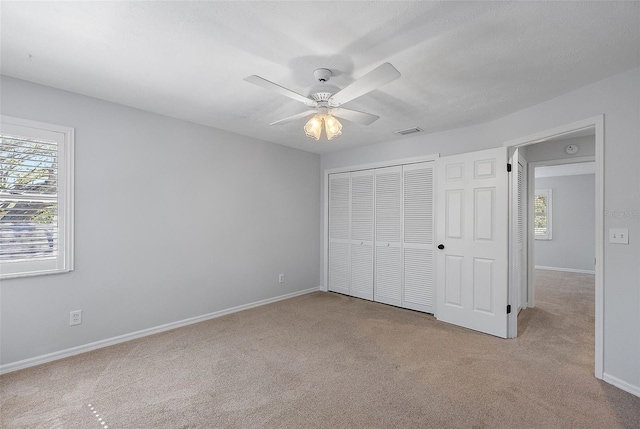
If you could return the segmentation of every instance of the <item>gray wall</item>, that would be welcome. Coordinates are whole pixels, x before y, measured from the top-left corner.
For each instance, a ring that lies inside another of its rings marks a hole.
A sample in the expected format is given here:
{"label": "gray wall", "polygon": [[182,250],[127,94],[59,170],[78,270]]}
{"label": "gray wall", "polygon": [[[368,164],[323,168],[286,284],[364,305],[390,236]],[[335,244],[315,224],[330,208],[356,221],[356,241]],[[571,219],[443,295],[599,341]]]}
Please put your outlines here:
{"label": "gray wall", "polygon": [[[605,148],[604,166],[605,174],[605,229],[620,227],[629,228],[630,245],[604,244],[604,377],[614,378],[640,392],[640,263],[640,161],[640,69],[636,68],[507,116],[490,122],[439,133],[402,138],[376,145],[322,155],[321,170],[342,166],[391,160],[437,153],[447,155],[503,146],[505,142],[603,114],[605,118],[604,134]],[[323,206],[323,216],[327,212]]]}
{"label": "gray wall", "polygon": [[535,265],[573,270],[594,271],[595,245],[595,174],[582,175],[562,176],[535,179],[535,189],[552,189],[552,240],[535,240]]}
{"label": "gray wall", "polygon": [[[319,156],[103,101],[2,76],[1,111],[5,115],[74,127],[76,132],[75,209],[75,269],[74,273],[7,280],[1,284],[1,364],[5,364],[268,298],[319,286],[320,190]],[[83,325],[69,327],[69,311],[83,309]],[[286,273],[286,283],[278,285],[278,273]]]}

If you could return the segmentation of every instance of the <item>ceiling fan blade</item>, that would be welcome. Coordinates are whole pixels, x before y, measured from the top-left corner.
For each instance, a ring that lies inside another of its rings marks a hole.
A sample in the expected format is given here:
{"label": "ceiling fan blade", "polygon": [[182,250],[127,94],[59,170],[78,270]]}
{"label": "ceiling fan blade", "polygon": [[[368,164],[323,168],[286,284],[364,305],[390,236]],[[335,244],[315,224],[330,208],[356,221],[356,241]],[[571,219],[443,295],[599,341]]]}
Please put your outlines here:
{"label": "ceiling fan blade", "polygon": [[254,84],[263,88],[275,91],[280,94],[295,100],[303,103],[309,106],[313,107],[317,106],[317,102],[306,97],[300,94],[265,79],[256,75],[252,75],[244,79],[244,80],[250,83]]}
{"label": "ceiling fan blade", "polygon": [[362,112],[349,109],[341,108],[334,108],[330,110],[330,114],[336,117],[340,118],[356,123],[364,125],[368,125],[379,119],[379,116],[374,115]]}
{"label": "ceiling fan blade", "polygon": [[304,118],[313,114],[317,113],[317,111],[315,110],[308,110],[306,111],[298,114],[270,123],[270,125],[279,125],[291,122],[300,119]]}
{"label": "ceiling fan blade", "polygon": [[335,94],[329,100],[329,106],[338,106],[363,95],[400,77],[400,72],[394,66],[389,63],[384,63],[363,76],[351,84]]}

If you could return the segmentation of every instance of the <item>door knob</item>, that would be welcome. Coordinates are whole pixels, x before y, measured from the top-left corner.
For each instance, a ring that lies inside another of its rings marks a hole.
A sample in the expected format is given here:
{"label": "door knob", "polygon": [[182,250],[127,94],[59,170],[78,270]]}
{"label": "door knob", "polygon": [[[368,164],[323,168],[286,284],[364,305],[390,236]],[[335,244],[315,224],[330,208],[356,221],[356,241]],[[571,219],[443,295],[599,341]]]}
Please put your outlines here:
{"label": "door knob", "polygon": [[445,248],[446,247],[442,244],[440,244],[436,247],[441,250]]}

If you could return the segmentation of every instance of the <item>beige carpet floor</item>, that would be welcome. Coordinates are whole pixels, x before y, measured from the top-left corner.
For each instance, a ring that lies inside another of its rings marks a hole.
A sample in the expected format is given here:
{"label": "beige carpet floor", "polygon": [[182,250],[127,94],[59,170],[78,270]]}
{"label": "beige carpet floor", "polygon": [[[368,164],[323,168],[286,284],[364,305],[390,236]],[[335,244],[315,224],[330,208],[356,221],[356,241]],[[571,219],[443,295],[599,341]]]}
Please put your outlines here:
{"label": "beige carpet floor", "polygon": [[504,340],[439,322],[429,315],[339,295],[318,292],[1,376],[1,428],[478,428],[640,428],[640,399],[594,378],[594,290],[593,276],[545,271],[537,271],[538,307],[520,312],[518,339]]}

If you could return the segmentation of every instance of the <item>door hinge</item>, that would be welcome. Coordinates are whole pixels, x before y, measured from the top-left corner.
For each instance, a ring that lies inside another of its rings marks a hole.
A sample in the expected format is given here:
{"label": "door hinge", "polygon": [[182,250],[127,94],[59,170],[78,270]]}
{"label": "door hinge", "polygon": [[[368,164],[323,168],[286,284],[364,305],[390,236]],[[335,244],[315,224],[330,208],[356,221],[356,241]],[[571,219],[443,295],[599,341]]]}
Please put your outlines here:
{"label": "door hinge", "polygon": [[512,170],[512,165],[509,163],[507,163],[507,172],[511,172]]}
{"label": "door hinge", "polygon": [[507,305],[506,313],[509,314],[511,313],[511,305]]}

